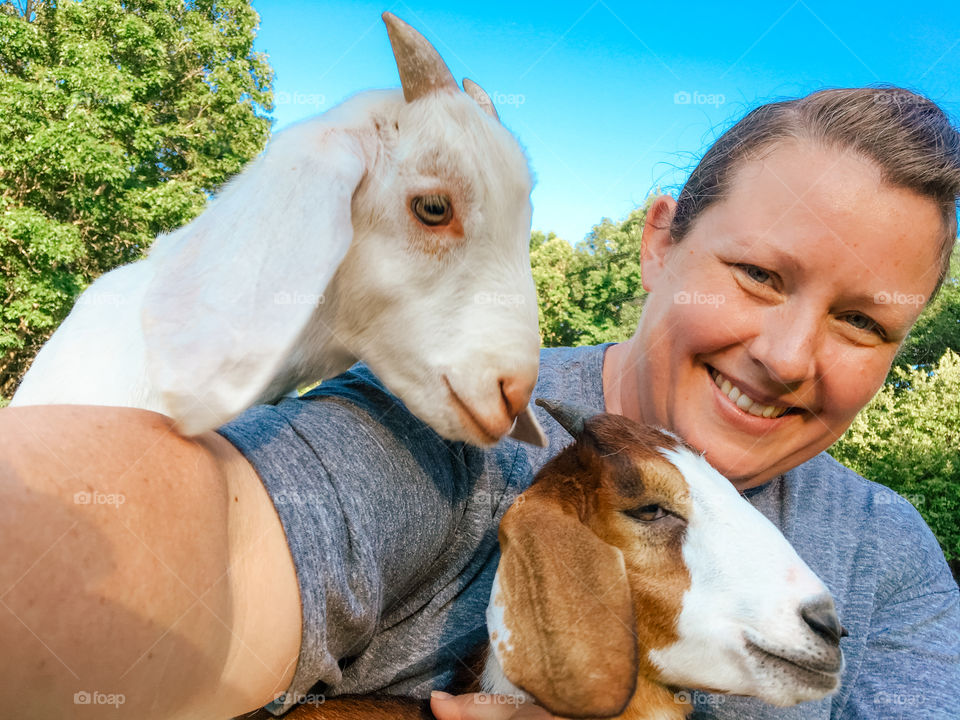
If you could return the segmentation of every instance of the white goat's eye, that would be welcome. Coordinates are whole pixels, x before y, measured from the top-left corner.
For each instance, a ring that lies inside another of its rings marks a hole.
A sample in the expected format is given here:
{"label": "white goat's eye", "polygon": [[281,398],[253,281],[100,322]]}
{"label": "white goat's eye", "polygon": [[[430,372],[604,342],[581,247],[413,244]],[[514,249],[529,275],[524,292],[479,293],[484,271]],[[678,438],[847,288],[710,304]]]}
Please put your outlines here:
{"label": "white goat's eye", "polygon": [[662,507],[656,504],[650,504],[623,511],[631,518],[644,522],[651,522],[666,517],[669,513]]}
{"label": "white goat's eye", "polygon": [[449,197],[445,195],[433,194],[413,197],[410,203],[410,208],[419,221],[428,226],[439,226],[448,224],[452,218],[453,212],[452,205]]}

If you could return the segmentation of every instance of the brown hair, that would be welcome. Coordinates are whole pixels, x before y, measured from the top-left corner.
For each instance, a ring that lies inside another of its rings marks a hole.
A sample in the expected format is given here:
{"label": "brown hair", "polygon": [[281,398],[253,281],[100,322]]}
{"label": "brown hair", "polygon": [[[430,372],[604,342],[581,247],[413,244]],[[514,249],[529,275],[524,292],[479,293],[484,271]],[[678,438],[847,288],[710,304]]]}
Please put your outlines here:
{"label": "brown hair", "polygon": [[702,212],[725,195],[735,172],[743,162],[756,158],[779,142],[790,139],[808,139],[826,146],[856,152],[877,164],[886,183],[914,191],[933,200],[940,209],[943,229],[940,239],[940,266],[938,280],[930,299],[936,296],[948,272],[951,253],[957,237],[957,201],[960,196],[960,134],[948,117],[935,103],[923,96],[896,86],[821,90],[802,98],[763,105],[753,110],[720,137],[705,154],[688,179],[680,193],[670,230],[673,240],[678,242],[685,237]]}

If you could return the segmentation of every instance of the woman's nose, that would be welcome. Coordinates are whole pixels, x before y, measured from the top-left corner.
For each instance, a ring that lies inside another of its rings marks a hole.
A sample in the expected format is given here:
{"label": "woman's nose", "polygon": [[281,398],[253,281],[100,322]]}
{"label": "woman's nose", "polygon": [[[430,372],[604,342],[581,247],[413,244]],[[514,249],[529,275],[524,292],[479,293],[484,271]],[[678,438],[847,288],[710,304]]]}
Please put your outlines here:
{"label": "woman's nose", "polygon": [[760,325],[760,331],[750,344],[749,351],[755,362],[763,366],[772,380],[794,391],[801,383],[814,377],[820,336],[820,327],[816,313],[809,309],[788,304],[768,308],[762,311],[764,316]]}

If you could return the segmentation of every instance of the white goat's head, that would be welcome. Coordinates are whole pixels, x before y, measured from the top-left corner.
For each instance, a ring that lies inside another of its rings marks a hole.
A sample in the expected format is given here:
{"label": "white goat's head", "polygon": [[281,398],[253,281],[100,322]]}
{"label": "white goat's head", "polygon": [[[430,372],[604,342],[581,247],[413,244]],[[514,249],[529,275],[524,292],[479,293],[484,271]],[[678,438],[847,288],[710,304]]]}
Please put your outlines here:
{"label": "white goat's head", "polygon": [[611,717],[629,710],[631,717],[681,718],[690,707],[673,694],[681,688],[750,695],[781,706],[823,697],[836,689],[844,663],[838,642],[843,633],[829,592],[770,521],[739,496],[732,484],[674,436],[615,415],[597,414],[537,400],[578,439],[542,469],[534,483],[507,512],[500,526],[501,558],[487,615],[496,670],[555,714],[566,717]]}
{"label": "white goat's head", "polygon": [[[489,445],[510,430],[515,417],[520,431],[534,422],[526,406],[537,376],[539,342],[535,293],[528,260],[531,179],[525,158],[514,137],[501,125],[486,93],[467,79],[462,92],[435,49],[409,25],[384,13],[404,91],[364,92],[320,117],[279,133],[264,156],[227,188],[211,210],[192,224],[191,247],[163,266],[153,284],[144,320],[150,357],[174,416],[201,419],[183,425],[187,431],[216,426],[255,401],[271,400],[297,386],[345,370],[355,358],[362,359],[411,410],[448,438]],[[207,255],[196,249],[214,235],[231,235],[233,246]],[[216,305],[215,321],[203,319],[203,307]]]}

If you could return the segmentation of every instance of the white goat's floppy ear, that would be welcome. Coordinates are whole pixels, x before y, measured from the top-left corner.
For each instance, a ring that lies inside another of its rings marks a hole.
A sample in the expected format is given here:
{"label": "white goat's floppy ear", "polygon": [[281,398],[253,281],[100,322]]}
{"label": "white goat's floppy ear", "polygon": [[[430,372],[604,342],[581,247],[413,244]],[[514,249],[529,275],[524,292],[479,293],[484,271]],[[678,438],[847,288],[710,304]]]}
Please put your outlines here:
{"label": "white goat's floppy ear", "polygon": [[494,604],[502,610],[503,637],[490,637],[497,659],[509,681],[528,692],[554,715],[570,718],[611,717],[622,713],[634,693],[638,672],[635,622],[622,551],[604,542],[561,505],[557,498],[546,496],[535,487],[523,494],[505,515],[500,527],[501,560],[498,568]]}
{"label": "white goat's floppy ear", "polygon": [[202,215],[167,239],[149,256],[157,269],[146,293],[142,318],[148,371],[179,431],[190,436],[220,426],[257,401],[265,400],[268,389],[277,396],[292,388],[270,386],[316,307],[324,301],[324,291],[352,241],[351,198],[366,169],[360,139],[330,126],[307,124],[278,135],[266,152],[228,185]]}

